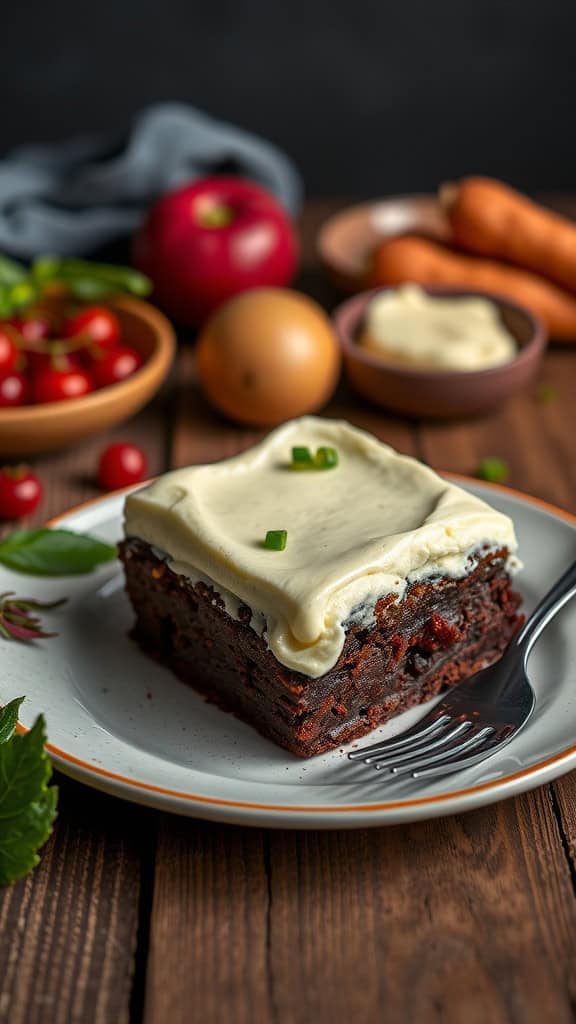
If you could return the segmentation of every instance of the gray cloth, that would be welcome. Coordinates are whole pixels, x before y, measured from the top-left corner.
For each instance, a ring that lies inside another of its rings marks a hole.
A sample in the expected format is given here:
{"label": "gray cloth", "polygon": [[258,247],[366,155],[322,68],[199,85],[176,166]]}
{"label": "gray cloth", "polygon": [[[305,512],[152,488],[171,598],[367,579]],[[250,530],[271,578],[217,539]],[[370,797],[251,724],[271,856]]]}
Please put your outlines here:
{"label": "gray cloth", "polygon": [[0,164],[0,250],[26,259],[40,253],[82,255],[134,232],[148,207],[161,194],[182,183],[214,173],[230,173],[250,178],[274,193],[293,215],[298,210],[301,196],[301,181],[291,161],[275,146],[233,126],[218,121],[187,105],[167,103],[150,107],[136,117],[127,136],[117,144],[109,138],[78,138],[56,145],[28,145],[12,151]]}

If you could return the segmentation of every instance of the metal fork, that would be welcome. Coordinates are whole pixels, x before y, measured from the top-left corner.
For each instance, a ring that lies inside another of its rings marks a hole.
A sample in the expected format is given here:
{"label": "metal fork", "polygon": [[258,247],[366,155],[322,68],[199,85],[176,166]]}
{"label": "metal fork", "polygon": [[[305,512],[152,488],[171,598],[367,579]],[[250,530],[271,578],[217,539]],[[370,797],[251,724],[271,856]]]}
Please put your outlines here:
{"label": "metal fork", "polygon": [[555,615],[576,593],[576,561],[561,577],[537,606],[520,631],[512,640],[499,661],[459,684],[419,722],[400,736],[350,753],[349,759],[371,765],[378,770],[387,770],[396,776],[411,774],[413,778],[430,778],[461,770],[484,760],[509,743],[525,725],[534,710],[535,696],[526,674],[528,657],[536,640]]}

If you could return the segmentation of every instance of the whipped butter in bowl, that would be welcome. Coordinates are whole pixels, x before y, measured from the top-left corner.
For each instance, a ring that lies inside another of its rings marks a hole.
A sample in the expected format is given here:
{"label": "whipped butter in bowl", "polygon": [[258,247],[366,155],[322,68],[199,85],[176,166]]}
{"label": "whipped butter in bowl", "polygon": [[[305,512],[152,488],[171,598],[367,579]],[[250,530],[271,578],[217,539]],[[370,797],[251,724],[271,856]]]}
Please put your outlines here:
{"label": "whipped butter in bowl", "polygon": [[387,362],[431,370],[468,372],[488,369],[511,361],[519,351],[516,340],[502,320],[498,306],[488,298],[473,296],[431,295],[416,285],[405,285],[378,293],[369,304],[357,342],[362,348]]}
{"label": "whipped butter in bowl", "polygon": [[422,288],[406,284],[361,292],[343,302],[334,312],[333,320],[342,350],[346,375],[351,385],[360,395],[385,408],[407,416],[443,418],[475,416],[493,409],[535,380],[548,339],[544,325],[530,310],[502,296],[449,285]]}

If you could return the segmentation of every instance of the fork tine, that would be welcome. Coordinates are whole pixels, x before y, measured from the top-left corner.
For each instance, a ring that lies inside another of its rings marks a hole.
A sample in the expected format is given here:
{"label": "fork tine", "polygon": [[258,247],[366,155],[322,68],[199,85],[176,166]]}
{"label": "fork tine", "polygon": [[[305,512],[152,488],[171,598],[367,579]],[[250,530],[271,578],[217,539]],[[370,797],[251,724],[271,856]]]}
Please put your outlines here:
{"label": "fork tine", "polygon": [[397,767],[393,765],[390,769],[392,774],[397,775],[412,773],[420,769],[426,769],[430,766],[442,762],[454,763],[454,756],[476,748],[495,732],[494,727],[488,726],[480,730],[460,744],[441,751],[431,756],[426,756],[422,758],[413,759],[409,762]]}
{"label": "fork tine", "polygon": [[432,737],[431,741],[406,750],[393,753],[383,759],[377,756],[371,757],[367,763],[374,764],[374,768],[381,769],[390,766],[403,763],[430,753],[435,750],[448,748],[451,742],[471,728],[472,724],[468,719],[447,730],[443,730],[441,735],[437,738]]}
{"label": "fork tine", "polygon": [[446,715],[441,718],[439,726],[433,729],[428,728],[396,744],[384,745],[376,752],[363,759],[365,764],[371,764],[392,753],[394,757],[407,753],[417,752],[444,741],[451,735],[448,730],[456,723],[450,716]]}
{"label": "fork tine", "polygon": [[508,739],[518,731],[515,728],[504,741],[499,736],[495,738],[491,737],[492,741],[483,745],[481,751],[476,751],[473,755],[456,759],[447,763],[435,765],[431,767],[419,769],[413,771],[413,779],[438,777],[449,774],[453,772],[460,771],[479,763],[491,756],[501,747],[506,746]]}
{"label": "fork tine", "polygon": [[[440,729],[444,729],[452,719],[449,715],[442,715],[435,718],[423,728],[417,729],[420,723],[403,733],[400,739],[395,738],[368,746],[360,750],[349,753],[348,758],[353,761],[360,760],[370,764],[374,755],[400,749],[419,744],[421,740],[427,738]],[[428,720],[429,716],[425,717],[424,721]]]}

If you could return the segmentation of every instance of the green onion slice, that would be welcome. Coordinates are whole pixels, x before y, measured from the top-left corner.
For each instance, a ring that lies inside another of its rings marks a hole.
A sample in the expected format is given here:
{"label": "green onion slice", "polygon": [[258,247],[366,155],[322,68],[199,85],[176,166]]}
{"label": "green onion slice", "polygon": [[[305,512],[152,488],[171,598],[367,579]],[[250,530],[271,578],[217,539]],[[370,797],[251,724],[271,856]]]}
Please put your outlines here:
{"label": "green onion slice", "polygon": [[280,551],[286,549],[287,539],[287,530],[268,530],[264,543],[264,547],[269,550]]}
{"label": "green onion slice", "polygon": [[292,447],[292,468],[298,470],[324,470],[336,467],[339,463],[339,459],[337,450],[331,447],[319,447],[313,457],[309,447]]}
{"label": "green onion slice", "polygon": [[313,457],[308,447],[292,447],[292,466],[296,469],[308,469],[313,468],[314,464]]}
{"label": "green onion slice", "polygon": [[315,460],[316,467],[323,470],[333,468],[338,465],[339,460],[337,450],[331,447],[319,447],[316,453]]}

